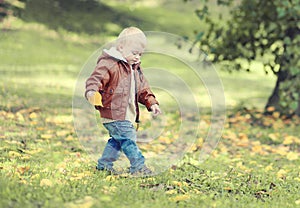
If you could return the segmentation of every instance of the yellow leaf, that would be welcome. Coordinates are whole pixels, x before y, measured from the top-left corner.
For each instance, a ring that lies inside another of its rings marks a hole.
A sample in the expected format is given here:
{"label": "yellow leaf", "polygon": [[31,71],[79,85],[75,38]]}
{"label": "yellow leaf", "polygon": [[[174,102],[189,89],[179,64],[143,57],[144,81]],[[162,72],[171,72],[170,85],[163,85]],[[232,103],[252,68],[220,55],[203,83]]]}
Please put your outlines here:
{"label": "yellow leaf", "polygon": [[197,150],[198,150],[198,146],[196,144],[192,144],[192,145],[189,150],[189,152],[193,152]]}
{"label": "yellow leaf", "polygon": [[[228,149],[225,145],[223,146],[219,145],[221,146],[218,148],[220,148],[220,152],[223,153],[228,153]],[[238,144],[237,143],[237,145],[238,145]]]}
{"label": "yellow leaf", "polygon": [[36,175],[32,175],[30,179],[33,180],[34,180],[40,177],[40,175],[38,174],[34,174]]}
{"label": "yellow leaf", "polygon": [[263,151],[263,149],[261,145],[256,145],[252,147],[252,152],[258,153],[262,153]]}
{"label": "yellow leaf", "polygon": [[263,123],[264,126],[271,126],[273,123],[273,121],[272,121],[268,119],[269,120],[264,120]]}
{"label": "yellow leaf", "polygon": [[283,143],[285,145],[293,144],[297,139],[295,136],[291,136],[289,135],[285,137]]}
{"label": "yellow leaf", "polygon": [[16,115],[18,120],[22,122],[25,121],[24,117],[21,113],[17,112]]}
{"label": "yellow leaf", "polygon": [[173,143],[172,142],[170,138],[161,136],[161,138],[160,136],[158,140],[162,143],[169,144]]}
{"label": "yellow leaf", "polygon": [[36,127],[36,130],[41,131],[45,130],[45,127]]}
{"label": "yellow leaf", "polygon": [[177,190],[175,189],[171,189],[173,190],[169,190],[164,193],[168,195],[177,194]]}
{"label": "yellow leaf", "polygon": [[295,201],[296,206],[297,205],[300,205],[300,199],[299,199]]}
{"label": "yellow leaf", "polygon": [[249,142],[247,141],[240,141],[236,143],[236,146],[241,147],[248,147],[249,146]]}
{"label": "yellow leaf", "polygon": [[275,148],[274,149],[273,147],[272,152],[283,156],[284,156],[285,154],[286,156],[289,151],[289,147],[287,146],[280,146]]}
{"label": "yellow leaf", "polygon": [[32,157],[29,155],[22,155],[24,156],[20,157],[20,159],[24,160],[28,160]]}
{"label": "yellow leaf", "polygon": [[54,136],[51,134],[41,134],[41,138],[44,139],[50,139]]}
{"label": "yellow leaf", "polygon": [[102,97],[100,93],[99,92],[95,92],[93,96],[88,98],[89,102],[93,105],[97,106],[101,106],[103,107],[102,101]]}
{"label": "yellow leaf", "polygon": [[105,195],[115,193],[117,189],[117,187],[115,186],[103,186],[102,191]]}
{"label": "yellow leaf", "polygon": [[182,186],[182,182],[176,181],[172,181],[172,184],[176,186]]}
{"label": "yellow leaf", "polygon": [[243,133],[239,133],[238,136],[239,140],[237,141],[236,145],[240,147],[245,147],[249,146],[249,139],[247,134]]}
{"label": "yellow leaf", "polygon": [[248,135],[244,133],[239,133],[238,136],[240,140],[248,141]]}
{"label": "yellow leaf", "polygon": [[52,181],[48,179],[42,179],[40,182],[40,186],[47,186],[52,187],[53,185]]}
{"label": "yellow leaf", "polygon": [[73,136],[70,135],[66,137],[65,140],[66,141],[74,141],[75,140]]}
{"label": "yellow leaf", "polygon": [[73,174],[71,178],[70,179],[71,181],[76,180],[80,180],[85,177],[91,174],[89,173],[91,172],[86,171],[85,172],[77,173],[78,174]]}
{"label": "yellow leaf", "polygon": [[32,119],[36,119],[38,117],[36,113],[35,112],[31,112],[33,113],[30,113],[29,118]]}
{"label": "yellow leaf", "polygon": [[297,160],[298,158],[298,153],[294,152],[289,152],[287,155],[287,159],[292,161],[293,160]]}
{"label": "yellow leaf", "polygon": [[17,170],[20,174],[24,174],[26,172],[30,169],[30,166],[24,166],[17,168]]}
{"label": "yellow leaf", "polygon": [[193,189],[192,192],[198,195],[201,194],[202,194],[202,192],[196,189]]}
{"label": "yellow leaf", "polygon": [[179,195],[172,198],[170,198],[170,200],[176,202],[181,201],[185,201],[190,199],[190,196],[186,194],[182,195]]}
{"label": "yellow leaf", "polygon": [[104,179],[107,181],[115,181],[116,179],[117,178],[111,175],[108,176]]}
{"label": "yellow leaf", "polygon": [[300,178],[298,177],[296,178],[294,178],[294,180],[300,182]]}
{"label": "yellow leaf", "polygon": [[33,125],[33,126],[38,124],[38,122],[36,121],[30,121],[30,124]]}
{"label": "yellow leaf", "polygon": [[236,165],[238,168],[246,172],[250,172],[251,170],[245,166],[244,167],[243,162],[238,162]]}
{"label": "yellow leaf", "polygon": [[13,113],[8,112],[6,115],[8,119],[14,119],[15,117]]}
{"label": "yellow leaf", "polygon": [[224,187],[224,190],[229,191],[233,190],[232,189],[231,187]]}
{"label": "yellow leaf", "polygon": [[33,155],[43,151],[43,149],[39,148],[35,149],[29,150],[25,150],[23,151],[27,154]]}
{"label": "yellow leaf", "polygon": [[277,178],[282,178],[286,176],[287,172],[286,170],[282,169],[280,169],[277,173]]}
{"label": "yellow leaf", "polygon": [[65,136],[69,134],[70,132],[66,130],[59,130],[61,131],[57,131],[56,134],[58,136]]}
{"label": "yellow leaf", "polygon": [[280,136],[278,133],[271,133],[268,135],[269,137],[272,141],[278,141]]}
{"label": "yellow leaf", "polygon": [[271,162],[271,164],[266,167],[265,166],[265,171],[268,171],[273,170],[273,165],[272,167],[273,164]]}
{"label": "yellow leaf", "polygon": [[273,112],[272,115],[274,118],[279,118],[280,117],[280,113],[278,112]]}
{"label": "yellow leaf", "polygon": [[10,158],[18,157],[23,156],[21,154],[15,151],[9,151],[8,155],[9,155]]}

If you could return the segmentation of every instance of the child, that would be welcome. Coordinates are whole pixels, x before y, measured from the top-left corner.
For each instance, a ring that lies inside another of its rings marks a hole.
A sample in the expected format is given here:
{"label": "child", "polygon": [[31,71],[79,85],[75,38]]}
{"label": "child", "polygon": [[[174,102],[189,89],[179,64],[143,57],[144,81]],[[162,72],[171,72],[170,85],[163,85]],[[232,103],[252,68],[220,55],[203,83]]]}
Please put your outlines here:
{"label": "child", "polygon": [[152,112],[155,116],[161,113],[158,103],[147,82],[140,68],[140,59],[145,49],[147,41],[144,33],[139,29],[135,27],[124,28],[118,37],[115,45],[108,50],[104,49],[103,54],[99,57],[96,68],[86,82],[86,89],[85,96],[88,100],[100,113],[104,127],[109,131],[110,138],[107,143],[101,158],[98,160],[97,169],[107,171],[113,174],[117,174],[113,167],[113,162],[117,160],[122,150],[130,162],[130,173],[134,175],[143,174],[151,174],[151,170],[145,166],[145,159],[138,147],[136,143],[136,131],[133,124],[139,121],[139,113],[138,102],[146,106],[147,110]]}

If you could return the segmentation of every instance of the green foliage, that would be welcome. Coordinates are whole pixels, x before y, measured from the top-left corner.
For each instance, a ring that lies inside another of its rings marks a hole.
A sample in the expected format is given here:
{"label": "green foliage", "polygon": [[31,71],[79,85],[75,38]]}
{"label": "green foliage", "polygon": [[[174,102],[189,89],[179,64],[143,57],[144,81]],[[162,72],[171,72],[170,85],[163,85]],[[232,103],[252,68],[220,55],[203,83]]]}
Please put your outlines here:
{"label": "green foliage", "polygon": [[15,15],[22,9],[24,8],[24,4],[23,4],[22,0],[21,1],[17,0],[0,0],[0,22],[4,20],[3,19],[14,14]]}
{"label": "green foliage", "polygon": [[231,70],[234,69],[239,70],[243,68],[249,72],[252,60],[257,60],[262,62],[266,73],[274,73],[278,78],[279,89],[275,88],[276,96],[279,96],[278,105],[275,106],[284,114],[294,114],[300,107],[298,104],[299,100],[300,78],[300,51],[298,50],[300,45],[300,0],[294,0],[289,1],[285,0],[265,1],[255,0],[251,1],[243,0],[238,5],[234,5],[235,1],[229,0],[217,1],[217,5],[230,7],[230,17],[226,22],[222,21],[222,16],[218,19],[213,19],[211,11],[208,10],[207,1],[203,0],[203,8],[196,11],[200,19],[210,26],[205,32],[201,31],[195,38],[200,48],[208,53],[208,58],[214,61],[221,62]]}

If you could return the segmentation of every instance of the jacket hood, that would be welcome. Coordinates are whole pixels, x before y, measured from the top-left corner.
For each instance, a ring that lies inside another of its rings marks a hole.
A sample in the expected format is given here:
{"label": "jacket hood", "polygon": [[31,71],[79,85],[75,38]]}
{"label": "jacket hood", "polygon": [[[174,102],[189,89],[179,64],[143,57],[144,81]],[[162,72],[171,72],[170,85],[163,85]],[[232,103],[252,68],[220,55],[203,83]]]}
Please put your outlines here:
{"label": "jacket hood", "polygon": [[103,52],[112,57],[116,59],[121,60],[125,62],[127,62],[127,61],[122,55],[116,48],[117,47],[112,47],[109,49],[104,49]]}

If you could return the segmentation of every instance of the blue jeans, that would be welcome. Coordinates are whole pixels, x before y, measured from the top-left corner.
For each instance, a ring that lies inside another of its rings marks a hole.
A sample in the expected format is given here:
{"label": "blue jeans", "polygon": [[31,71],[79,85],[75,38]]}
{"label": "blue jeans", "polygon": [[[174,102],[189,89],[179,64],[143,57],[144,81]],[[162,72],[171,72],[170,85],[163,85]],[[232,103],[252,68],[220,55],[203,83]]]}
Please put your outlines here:
{"label": "blue jeans", "polygon": [[144,167],[145,159],[138,147],[136,143],[136,131],[133,125],[130,121],[125,120],[123,121],[116,121],[109,123],[103,123],[104,127],[109,131],[110,138],[107,143],[103,152],[102,157],[98,161],[97,169],[107,169],[109,170],[113,168],[113,164],[119,157],[122,150],[130,162],[130,172],[133,173]]}

